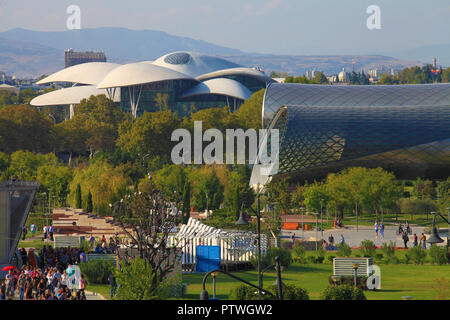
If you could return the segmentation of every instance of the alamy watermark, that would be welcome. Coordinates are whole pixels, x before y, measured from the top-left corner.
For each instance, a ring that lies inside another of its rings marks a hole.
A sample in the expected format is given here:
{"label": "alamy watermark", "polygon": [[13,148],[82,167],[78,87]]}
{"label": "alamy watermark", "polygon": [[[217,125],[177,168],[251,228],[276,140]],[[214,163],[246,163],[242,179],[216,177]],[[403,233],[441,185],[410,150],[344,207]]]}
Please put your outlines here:
{"label": "alamy watermark", "polygon": [[[227,129],[225,133],[225,138],[221,131],[217,129],[209,129],[203,132],[203,126],[201,121],[195,121],[193,138],[189,131],[185,129],[178,129],[173,132],[171,138],[171,142],[179,142],[172,150],[171,155],[171,159],[174,164],[183,164],[187,165],[196,164],[225,164],[229,165],[236,164],[241,164],[260,165],[261,170],[261,174],[269,175],[269,171],[278,171],[279,149],[279,129],[273,129],[269,130],[265,129],[256,130],[252,129],[245,131],[242,129]],[[204,147],[203,142],[210,142]],[[248,162],[247,159],[247,146],[248,148]]]}
{"label": "alamy watermark", "polygon": [[381,29],[381,10],[379,6],[375,5],[371,5],[367,8],[366,13],[370,15],[367,19],[366,24],[368,29],[371,30],[377,30]]}
{"label": "alamy watermark", "polygon": [[381,288],[381,270],[379,266],[375,265],[370,265],[369,268],[369,274],[371,274],[368,278],[366,283],[369,290],[380,290]]}
{"label": "alamy watermark", "polygon": [[74,30],[81,29],[81,8],[77,5],[71,5],[67,8],[66,12],[69,16],[66,21],[66,25],[68,30]]}

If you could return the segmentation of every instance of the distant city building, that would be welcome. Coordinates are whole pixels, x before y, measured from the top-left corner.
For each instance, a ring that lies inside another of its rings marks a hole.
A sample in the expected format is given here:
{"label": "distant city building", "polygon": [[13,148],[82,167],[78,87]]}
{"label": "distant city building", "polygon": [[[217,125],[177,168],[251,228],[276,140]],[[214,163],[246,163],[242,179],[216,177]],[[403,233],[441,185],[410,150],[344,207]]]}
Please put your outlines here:
{"label": "distant city building", "polygon": [[337,82],[338,78],[338,76],[336,75],[332,75],[334,76],[327,76],[327,80],[332,83],[333,82]]}
{"label": "distant city building", "polygon": [[309,72],[308,71],[306,72],[305,77],[309,80],[313,80],[319,72],[322,72],[317,70],[313,70]]}
{"label": "distant city building", "polygon": [[346,72],[344,67],[341,72],[338,75],[339,82],[346,82],[348,81],[348,77]]}
{"label": "distant city building", "polygon": [[87,52],[76,52],[72,49],[69,49],[65,51],[65,68],[66,68],[77,65],[90,62],[106,62],[107,60],[104,51],[98,52],[91,51]]}

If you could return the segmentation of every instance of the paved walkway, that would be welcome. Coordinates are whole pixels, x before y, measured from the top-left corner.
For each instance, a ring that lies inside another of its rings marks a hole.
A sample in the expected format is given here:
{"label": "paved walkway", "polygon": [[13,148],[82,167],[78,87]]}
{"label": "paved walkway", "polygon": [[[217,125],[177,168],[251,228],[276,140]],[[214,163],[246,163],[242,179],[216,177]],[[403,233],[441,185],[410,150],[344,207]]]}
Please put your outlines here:
{"label": "paved walkway", "polygon": [[[359,226],[358,232],[356,226],[348,226],[343,229],[338,229],[324,230],[322,238],[322,231],[307,231],[297,230],[293,231],[283,230],[281,234],[283,236],[292,236],[293,233],[298,238],[303,238],[306,240],[315,240],[315,238],[328,240],[329,235],[332,234],[335,240],[338,244],[342,233],[346,243],[352,247],[358,247],[363,240],[372,240],[377,246],[381,246],[384,242],[388,243],[391,241],[395,241],[397,246],[403,246],[403,240],[396,233],[398,226],[385,226],[384,239],[379,236],[376,238],[374,230],[372,226]],[[410,241],[407,246],[412,246],[414,232],[419,237],[425,227],[415,226],[411,226],[413,234],[409,235]]]}

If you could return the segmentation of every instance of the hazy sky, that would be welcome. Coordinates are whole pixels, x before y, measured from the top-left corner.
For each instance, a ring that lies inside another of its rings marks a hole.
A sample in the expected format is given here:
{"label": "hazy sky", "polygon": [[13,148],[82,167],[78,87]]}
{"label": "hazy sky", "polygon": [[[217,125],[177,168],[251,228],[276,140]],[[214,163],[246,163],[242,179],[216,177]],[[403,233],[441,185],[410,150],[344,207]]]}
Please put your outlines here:
{"label": "hazy sky", "polygon": [[[0,31],[19,27],[28,29],[44,31],[59,31],[66,30],[66,21],[68,17],[66,10],[69,5],[78,5],[81,9],[82,28],[91,28],[107,26],[125,27],[132,29],[151,29],[207,41],[216,44],[251,52],[285,54],[343,54],[388,53],[426,45],[443,44],[450,44],[450,0],[268,0],[72,0],[0,0]],[[381,30],[369,30],[365,24],[369,14],[365,13],[369,5],[378,5],[381,10]]]}

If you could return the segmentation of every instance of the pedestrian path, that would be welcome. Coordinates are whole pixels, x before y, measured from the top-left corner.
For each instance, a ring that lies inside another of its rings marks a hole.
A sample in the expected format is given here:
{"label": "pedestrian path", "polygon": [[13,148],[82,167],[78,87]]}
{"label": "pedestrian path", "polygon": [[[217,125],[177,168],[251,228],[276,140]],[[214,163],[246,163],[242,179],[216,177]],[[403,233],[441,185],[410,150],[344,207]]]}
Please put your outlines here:
{"label": "pedestrian path", "polygon": [[[372,226],[359,226],[357,231],[357,226],[348,226],[347,228],[324,230],[322,234],[321,230],[317,232],[315,230],[311,231],[307,231],[297,230],[293,231],[283,230],[281,235],[290,236],[293,234],[298,238],[302,238],[308,241],[314,241],[316,238],[320,240],[321,239],[328,241],[328,237],[332,234],[335,240],[335,243],[339,243],[339,239],[343,234],[346,243],[352,247],[358,247],[363,240],[372,240],[377,246],[381,246],[384,243],[388,243],[391,241],[395,241],[397,246],[403,246],[403,241],[400,235],[397,235],[398,226],[386,226],[383,239],[379,234],[376,238],[375,232]],[[409,245],[412,245],[413,239],[413,235],[415,233],[419,236],[424,231],[424,227],[418,226],[411,226],[412,230],[412,234],[409,235],[410,239]]]}

